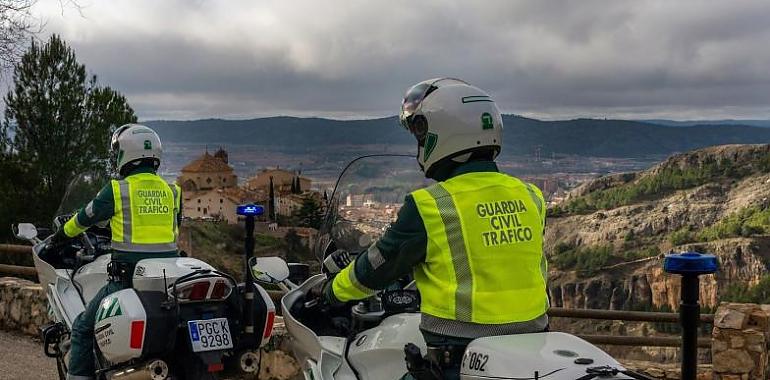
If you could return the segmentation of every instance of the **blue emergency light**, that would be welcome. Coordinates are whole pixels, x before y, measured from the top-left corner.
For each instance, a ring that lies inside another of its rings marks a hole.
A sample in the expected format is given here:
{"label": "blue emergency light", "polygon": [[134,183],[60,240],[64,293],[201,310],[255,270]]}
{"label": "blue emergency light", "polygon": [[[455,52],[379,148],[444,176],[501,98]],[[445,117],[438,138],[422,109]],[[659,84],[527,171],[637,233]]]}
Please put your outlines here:
{"label": "blue emergency light", "polygon": [[264,207],[261,205],[249,204],[244,205],[239,205],[236,210],[237,215],[248,216],[258,216],[264,214]]}
{"label": "blue emergency light", "polygon": [[688,252],[684,253],[667,255],[664,260],[664,270],[668,273],[684,275],[698,275],[714,273],[718,270],[718,265],[717,258],[711,254],[703,254],[696,252]]}

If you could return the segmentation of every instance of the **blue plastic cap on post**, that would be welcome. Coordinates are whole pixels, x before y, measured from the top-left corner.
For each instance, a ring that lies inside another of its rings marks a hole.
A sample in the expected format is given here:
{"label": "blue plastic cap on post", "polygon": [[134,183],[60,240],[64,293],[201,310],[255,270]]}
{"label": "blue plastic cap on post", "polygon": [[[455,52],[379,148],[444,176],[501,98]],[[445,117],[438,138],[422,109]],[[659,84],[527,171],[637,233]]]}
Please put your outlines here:
{"label": "blue plastic cap on post", "polygon": [[688,252],[684,253],[667,255],[664,260],[664,270],[668,273],[684,275],[699,275],[715,273],[718,268],[718,262],[716,257],[712,254],[703,254],[695,252]]}
{"label": "blue plastic cap on post", "polygon": [[238,206],[236,211],[237,215],[248,216],[258,216],[264,214],[264,207],[260,205],[251,204],[242,205]]}

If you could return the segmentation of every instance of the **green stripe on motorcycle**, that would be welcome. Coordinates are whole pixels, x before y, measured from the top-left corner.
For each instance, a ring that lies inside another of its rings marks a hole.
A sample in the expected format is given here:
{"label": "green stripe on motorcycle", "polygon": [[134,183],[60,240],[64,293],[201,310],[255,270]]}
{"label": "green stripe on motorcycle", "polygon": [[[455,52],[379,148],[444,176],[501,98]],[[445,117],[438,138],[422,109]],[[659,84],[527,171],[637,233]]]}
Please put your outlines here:
{"label": "green stripe on motorcycle", "polygon": [[115,316],[122,315],[122,310],[118,301],[118,298],[111,298],[108,302],[103,302],[98,311],[96,318],[96,323],[104,319]]}

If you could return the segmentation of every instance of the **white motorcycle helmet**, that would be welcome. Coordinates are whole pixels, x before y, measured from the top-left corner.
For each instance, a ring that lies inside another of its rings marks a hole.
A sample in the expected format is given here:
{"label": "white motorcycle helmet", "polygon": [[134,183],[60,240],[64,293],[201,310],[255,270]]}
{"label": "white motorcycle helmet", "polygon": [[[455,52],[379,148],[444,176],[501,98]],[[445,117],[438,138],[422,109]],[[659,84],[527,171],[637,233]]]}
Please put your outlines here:
{"label": "white motorcycle helmet", "polygon": [[111,141],[111,150],[114,167],[117,173],[125,176],[126,169],[139,164],[148,160],[152,161],[156,170],[159,167],[162,154],[162,147],[160,139],[156,132],[148,127],[138,124],[127,124],[120,127],[113,133]]}
{"label": "white motorcycle helmet", "polygon": [[468,161],[474,154],[483,154],[493,160],[501,150],[503,125],[502,117],[493,99],[485,92],[459,79],[447,78],[438,78],[421,82],[411,87],[404,97],[400,114],[400,124],[414,135],[418,142],[418,152],[417,159],[427,178],[431,177],[439,163],[448,160],[460,163]]}

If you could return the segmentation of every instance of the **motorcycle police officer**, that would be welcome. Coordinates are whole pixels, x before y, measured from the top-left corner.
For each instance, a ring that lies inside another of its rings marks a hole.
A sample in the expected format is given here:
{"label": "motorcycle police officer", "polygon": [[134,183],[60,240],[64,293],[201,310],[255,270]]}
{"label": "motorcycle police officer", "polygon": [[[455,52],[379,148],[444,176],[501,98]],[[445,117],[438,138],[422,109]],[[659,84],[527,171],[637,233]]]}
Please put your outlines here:
{"label": "motorcycle police officer", "polygon": [[396,220],[374,244],[324,286],[324,299],[332,304],[365,298],[411,272],[421,295],[421,330],[428,347],[428,358],[446,379],[458,379],[464,349],[471,340],[479,337],[544,331],[548,325],[547,265],[543,252],[543,234],[545,222],[545,202],[541,191],[535,186],[500,172],[494,161],[502,147],[502,117],[493,99],[482,90],[458,79],[440,78],[418,83],[408,90],[402,104],[400,122],[418,141],[417,161],[427,177],[436,180],[435,184],[408,194]]}
{"label": "motorcycle police officer", "polygon": [[[98,195],[69,219],[53,238],[53,242],[60,242],[75,237],[97,223],[109,221],[112,237],[111,245],[113,250],[111,268],[121,268],[130,275],[137,261],[148,258],[177,257],[177,239],[181,205],[181,189],[175,184],[169,184],[156,174],[161,159],[162,151],[160,138],[151,128],[137,124],[129,124],[119,127],[112,135],[111,152],[120,180],[113,180],[99,191]],[[128,284],[117,279],[113,272],[111,281],[102,288],[73,323],[70,355],[67,378],[72,380],[93,379],[95,371],[93,349],[95,317],[101,300],[108,295],[122,289]]]}

